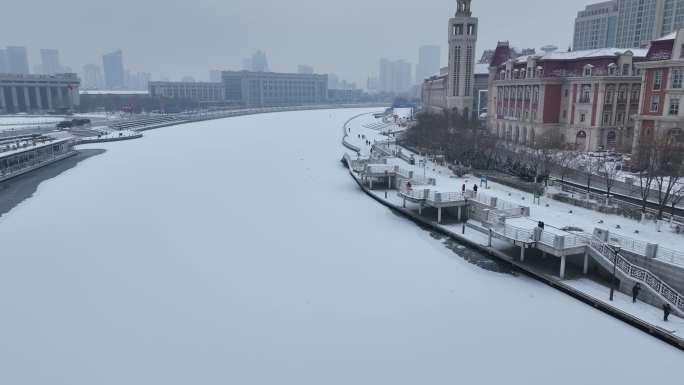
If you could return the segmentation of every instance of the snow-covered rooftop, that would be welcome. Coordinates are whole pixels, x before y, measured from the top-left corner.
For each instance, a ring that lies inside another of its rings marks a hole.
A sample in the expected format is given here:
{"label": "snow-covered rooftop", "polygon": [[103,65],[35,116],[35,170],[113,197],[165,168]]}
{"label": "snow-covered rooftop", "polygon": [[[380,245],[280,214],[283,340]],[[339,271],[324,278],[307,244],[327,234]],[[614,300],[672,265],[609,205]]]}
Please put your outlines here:
{"label": "snow-covered rooftop", "polygon": [[611,57],[623,54],[629,51],[633,54],[634,57],[646,57],[648,49],[635,49],[613,48],[600,48],[602,49],[583,50],[566,52],[562,51],[558,51],[548,52],[541,55],[534,55],[522,56],[516,59],[517,62],[522,63],[527,61],[530,56],[542,60],[576,60],[590,58]]}
{"label": "snow-covered rooftop", "polygon": [[662,38],[655,39],[655,41],[660,41],[673,40],[676,38],[677,32],[677,31],[670,33],[661,37]]}

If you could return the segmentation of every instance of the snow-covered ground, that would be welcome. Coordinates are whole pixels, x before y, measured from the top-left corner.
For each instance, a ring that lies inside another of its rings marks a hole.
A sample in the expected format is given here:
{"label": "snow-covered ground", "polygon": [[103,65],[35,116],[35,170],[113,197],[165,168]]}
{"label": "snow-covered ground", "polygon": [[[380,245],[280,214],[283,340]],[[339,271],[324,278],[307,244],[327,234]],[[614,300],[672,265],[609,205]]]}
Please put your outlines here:
{"label": "snow-covered ground", "polygon": [[58,122],[59,122],[65,119],[61,116],[41,115],[0,115],[0,132],[14,130],[25,127],[48,126],[52,126]]}
{"label": "snow-covered ground", "polygon": [[501,384],[678,383],[677,365],[684,359],[680,351],[551,288],[528,278],[490,272],[468,263],[411,222],[397,216],[362,193],[339,162],[341,125],[360,110],[340,110],[266,114],[175,126],[147,133],[143,140],[91,145],[108,151],[40,185],[37,194],[0,219],[0,308],[0,384],[121,384],[125,383],[202,384]]}

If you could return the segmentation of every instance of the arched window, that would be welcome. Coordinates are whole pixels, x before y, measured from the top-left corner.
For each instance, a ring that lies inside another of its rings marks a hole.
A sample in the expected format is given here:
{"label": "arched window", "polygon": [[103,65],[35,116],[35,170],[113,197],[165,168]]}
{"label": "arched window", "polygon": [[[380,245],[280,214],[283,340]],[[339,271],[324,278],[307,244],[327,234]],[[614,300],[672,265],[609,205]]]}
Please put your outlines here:
{"label": "arched window", "polygon": [[609,75],[613,76],[617,75],[617,65],[614,63],[610,63],[608,66],[608,71]]}
{"label": "arched window", "polygon": [[588,77],[592,76],[593,69],[593,65],[589,64],[588,64],[584,66],[583,72],[584,76]]}

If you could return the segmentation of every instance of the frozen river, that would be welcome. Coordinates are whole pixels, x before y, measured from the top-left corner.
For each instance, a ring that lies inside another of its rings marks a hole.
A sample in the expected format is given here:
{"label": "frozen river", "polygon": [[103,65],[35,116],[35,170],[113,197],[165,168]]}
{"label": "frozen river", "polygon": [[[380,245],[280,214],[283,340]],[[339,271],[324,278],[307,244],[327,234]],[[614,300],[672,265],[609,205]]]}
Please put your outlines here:
{"label": "frozen river", "polygon": [[552,289],[526,278],[491,272],[468,263],[411,222],[397,216],[361,193],[341,164],[341,124],[360,111],[342,110],[286,113],[244,117],[164,128],[135,141],[92,146],[109,150],[40,185],[36,194],[0,219],[0,384],[299,384],[430,384],[637,384],[680,381],[684,353]]}

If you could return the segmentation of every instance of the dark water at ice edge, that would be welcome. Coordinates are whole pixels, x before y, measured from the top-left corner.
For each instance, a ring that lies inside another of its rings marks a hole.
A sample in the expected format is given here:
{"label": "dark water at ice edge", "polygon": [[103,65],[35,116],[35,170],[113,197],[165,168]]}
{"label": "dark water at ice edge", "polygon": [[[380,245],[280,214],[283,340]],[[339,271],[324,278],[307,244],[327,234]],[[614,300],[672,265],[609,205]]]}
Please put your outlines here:
{"label": "dark water at ice edge", "polygon": [[[465,245],[443,234],[437,232],[417,222],[418,227],[427,232],[434,239],[442,242],[445,247],[453,252],[454,255],[485,270],[501,274],[518,275],[512,265],[482,252],[470,246]],[[400,213],[392,211],[394,214],[403,217]]]}

